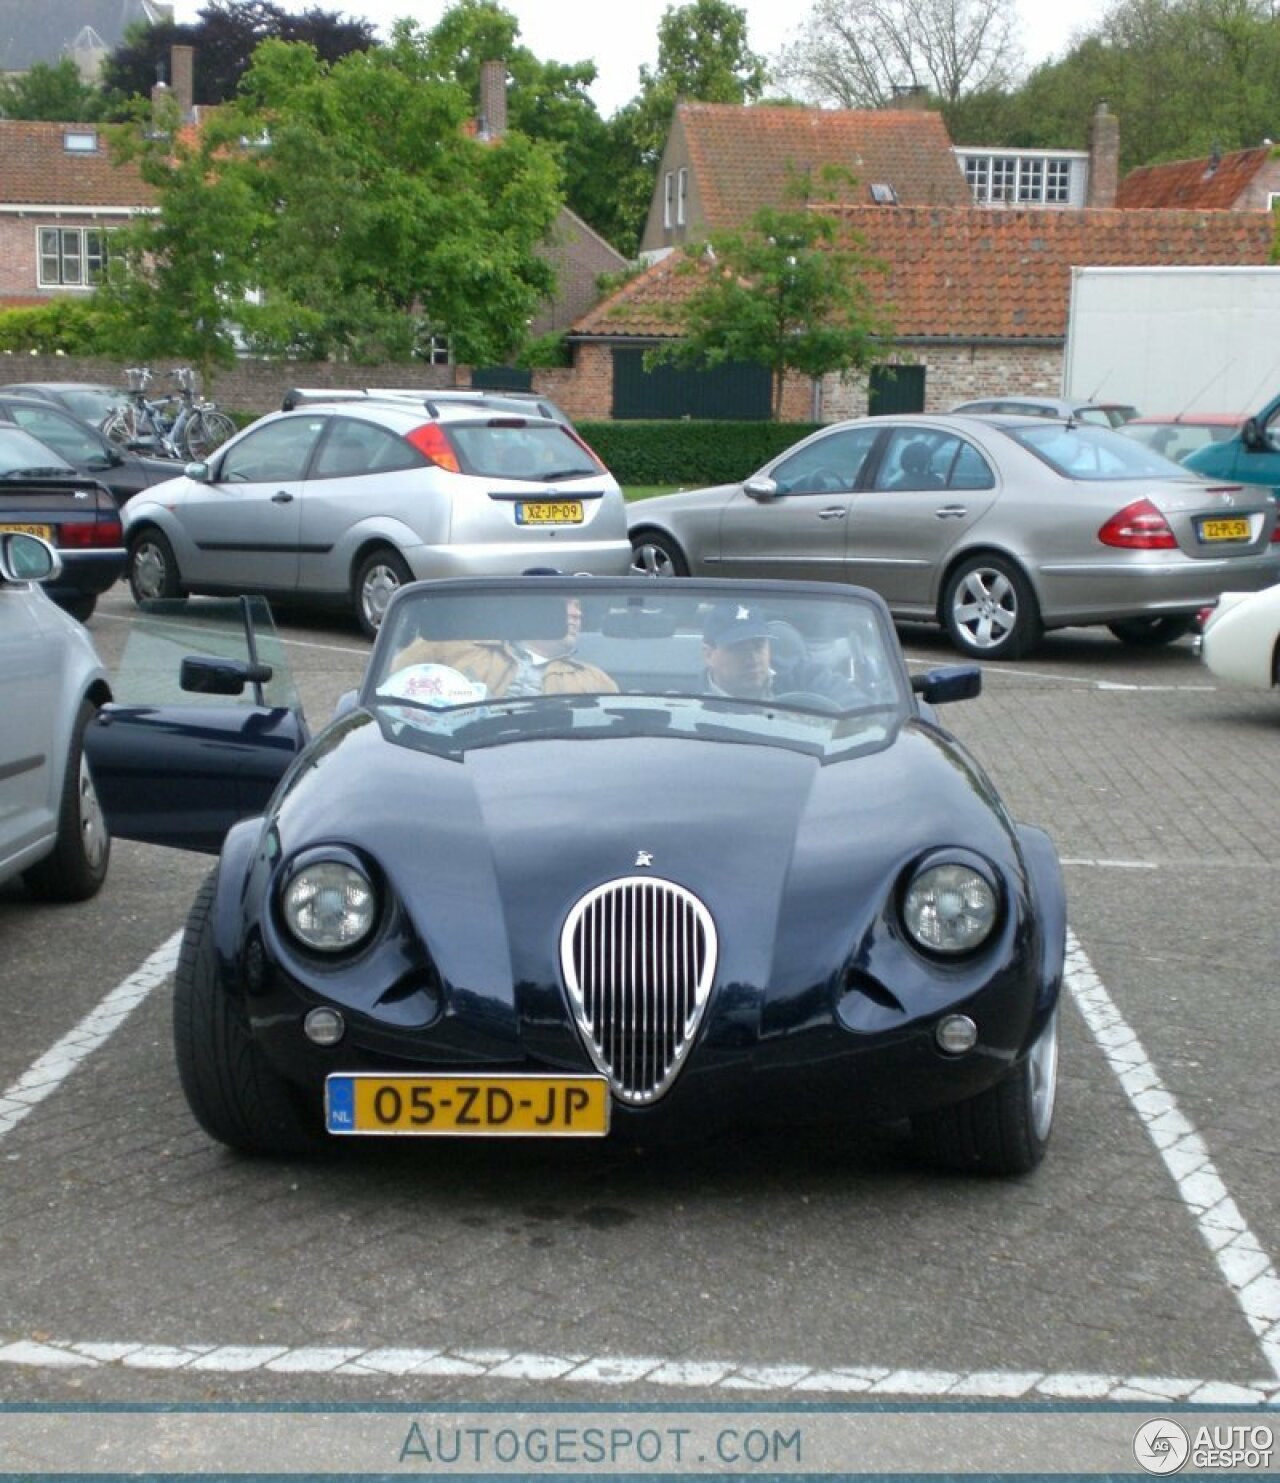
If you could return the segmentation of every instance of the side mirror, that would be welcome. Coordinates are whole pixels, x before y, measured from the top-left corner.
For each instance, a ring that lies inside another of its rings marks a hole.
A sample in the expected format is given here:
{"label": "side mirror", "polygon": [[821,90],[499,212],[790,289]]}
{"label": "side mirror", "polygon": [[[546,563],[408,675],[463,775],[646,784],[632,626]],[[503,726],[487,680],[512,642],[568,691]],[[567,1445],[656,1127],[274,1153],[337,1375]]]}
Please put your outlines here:
{"label": "side mirror", "polygon": [[242,694],[246,684],[263,684],[271,680],[274,671],[269,664],[252,664],[241,660],[209,656],[185,656],[181,662],[179,682],[182,690],[196,693],[235,696]]}
{"label": "side mirror", "polygon": [[186,477],[196,482],[206,483],[210,481],[210,468],[208,463],[203,461],[194,461],[185,465],[183,472]]}
{"label": "side mirror", "polygon": [[976,698],[982,691],[982,670],[976,665],[953,665],[934,669],[912,677],[911,683],[912,691],[929,704],[939,704],[966,699]]}
{"label": "side mirror", "polygon": [[743,486],[744,493],[750,498],[759,502],[769,502],[778,496],[778,487],[776,481],[767,477],[755,477],[746,481]]}
{"label": "side mirror", "polygon": [[1242,444],[1246,450],[1253,452],[1266,449],[1267,444],[1258,421],[1257,417],[1248,417],[1242,425],[1240,435]]}
{"label": "side mirror", "polygon": [[57,551],[42,538],[21,532],[11,532],[0,536],[0,579],[13,582],[41,582],[58,578],[62,572],[62,563]]}
{"label": "side mirror", "polygon": [[348,714],[357,708],[358,691],[353,689],[345,692],[337,699],[332,718],[336,720]]}

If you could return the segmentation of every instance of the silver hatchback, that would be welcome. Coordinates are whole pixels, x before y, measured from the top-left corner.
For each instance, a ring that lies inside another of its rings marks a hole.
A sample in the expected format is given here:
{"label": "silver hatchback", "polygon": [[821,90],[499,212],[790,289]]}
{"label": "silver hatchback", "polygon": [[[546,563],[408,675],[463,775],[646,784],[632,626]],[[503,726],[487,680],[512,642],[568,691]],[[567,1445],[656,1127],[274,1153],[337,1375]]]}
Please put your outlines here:
{"label": "silver hatchback", "polygon": [[1073,422],[953,415],[861,418],[827,427],[779,456],[745,482],[640,501],[629,508],[635,571],[651,574],[802,578],[855,582],[881,594],[897,619],[939,622],[964,653],[984,659],[1012,659],[1031,652],[1046,628],[1103,624],[1124,641],[1163,644],[1192,631],[1196,613],[1227,589],[1256,590],[1280,579],[1280,544],[1276,507],[1265,490],[1208,482],[1108,428]]}
{"label": "silver hatchback", "polygon": [[184,475],[136,495],[124,511],[129,581],[136,601],[201,593],[255,592],[351,605],[365,633],[374,634],[393,591],[412,579],[517,574],[533,566],[596,574],[625,574],[630,561],[624,498],[605,466],[573,430],[550,418],[494,412],[471,404],[442,403],[435,407],[374,399],[309,405],[262,418],[221,448],[207,464],[189,464]]}

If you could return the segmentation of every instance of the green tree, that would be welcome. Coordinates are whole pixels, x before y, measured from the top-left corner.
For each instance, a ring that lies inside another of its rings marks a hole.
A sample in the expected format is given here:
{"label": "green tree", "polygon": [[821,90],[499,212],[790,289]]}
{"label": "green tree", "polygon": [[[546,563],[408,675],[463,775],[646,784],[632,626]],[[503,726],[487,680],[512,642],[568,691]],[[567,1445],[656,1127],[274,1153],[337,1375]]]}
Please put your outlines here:
{"label": "green tree", "polygon": [[667,7],[659,27],[659,47],[657,68],[640,67],[640,92],[610,120],[604,148],[605,166],[613,197],[613,220],[604,234],[625,253],[634,252],[643,231],[658,166],[678,100],[740,104],[759,100],[769,79],[764,61],[749,49],[746,11],[724,0],[690,0],[687,4]]}
{"label": "green tree", "polygon": [[567,202],[583,219],[607,237],[612,214],[610,178],[599,166],[607,138],[606,127],[588,91],[598,72],[590,60],[567,63],[541,60],[521,41],[518,19],[495,0],[456,0],[424,37],[425,60],[435,78],[458,83],[478,108],[481,65],[486,61],[503,60],[508,72],[508,127],[553,147],[560,162]]}
{"label": "green tree", "polygon": [[682,337],[648,356],[650,361],[709,368],[729,362],[761,364],[771,370],[773,418],[780,418],[785,377],[790,370],[814,377],[836,372],[848,376],[883,355],[890,320],[876,300],[870,279],[884,267],[867,256],[861,237],[847,229],[839,215],[797,204],[757,211],[747,229],[712,234],[707,244],[689,245],[678,271],[697,280],[690,294],[669,312]]}
{"label": "green tree", "polygon": [[97,120],[104,115],[104,100],[99,88],[83,82],[75,64],[69,57],[55,64],[35,63],[26,74],[0,78],[0,116],[11,119],[80,122]]}

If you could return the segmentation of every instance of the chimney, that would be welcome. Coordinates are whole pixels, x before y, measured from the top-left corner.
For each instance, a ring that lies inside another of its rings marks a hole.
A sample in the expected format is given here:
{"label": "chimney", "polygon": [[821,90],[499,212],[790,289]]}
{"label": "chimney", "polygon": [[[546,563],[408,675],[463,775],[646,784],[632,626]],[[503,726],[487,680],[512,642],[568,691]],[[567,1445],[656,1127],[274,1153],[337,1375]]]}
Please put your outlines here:
{"label": "chimney", "polygon": [[479,135],[483,138],[496,139],[505,134],[507,127],[507,70],[505,60],[487,60],[481,64],[479,104],[480,108]]}
{"label": "chimney", "polygon": [[898,110],[919,111],[929,109],[929,92],[926,85],[915,83],[909,84],[893,84],[891,97],[883,106],[889,109]]}
{"label": "chimney", "polygon": [[190,122],[194,116],[193,103],[193,83],[194,49],[191,45],[173,45],[171,49],[171,74],[173,94],[178,105],[182,122]]}
{"label": "chimney", "polygon": [[1119,161],[1119,120],[1109,113],[1107,102],[1100,100],[1090,124],[1089,137],[1089,174],[1086,206],[1114,208],[1118,183]]}

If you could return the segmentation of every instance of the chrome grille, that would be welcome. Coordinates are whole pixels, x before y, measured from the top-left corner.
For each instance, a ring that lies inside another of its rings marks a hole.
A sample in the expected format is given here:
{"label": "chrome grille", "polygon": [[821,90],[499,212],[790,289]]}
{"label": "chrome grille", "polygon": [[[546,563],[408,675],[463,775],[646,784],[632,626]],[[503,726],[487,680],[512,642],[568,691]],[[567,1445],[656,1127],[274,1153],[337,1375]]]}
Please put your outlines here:
{"label": "chrome grille", "polygon": [[572,908],[561,934],[561,964],[575,1019],[594,1064],[609,1080],[613,1093],[626,1104],[641,1105],[653,1102],[669,1088],[687,1054],[706,1004],[717,963],[717,936],[709,911],[690,891],[669,881],[643,875],[614,880],[589,892]]}

